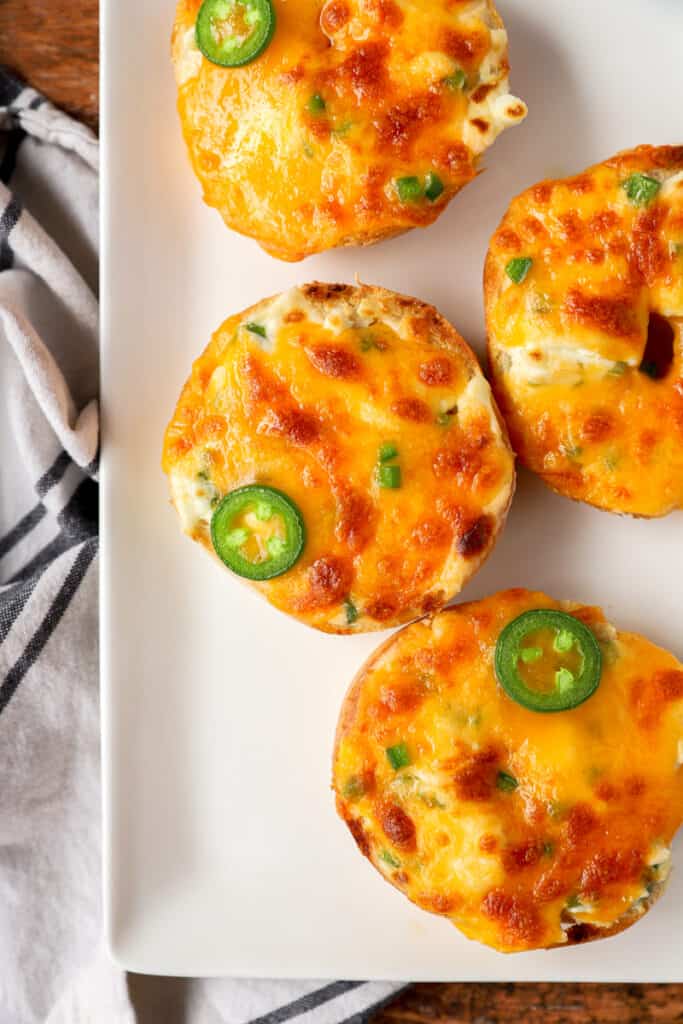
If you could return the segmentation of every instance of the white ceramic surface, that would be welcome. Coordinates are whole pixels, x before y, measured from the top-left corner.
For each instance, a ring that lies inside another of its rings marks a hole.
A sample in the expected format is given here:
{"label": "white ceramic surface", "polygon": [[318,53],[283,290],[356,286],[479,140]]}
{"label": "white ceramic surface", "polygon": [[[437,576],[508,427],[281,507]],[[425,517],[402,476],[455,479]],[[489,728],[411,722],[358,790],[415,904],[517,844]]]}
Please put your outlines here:
{"label": "white ceramic surface", "polygon": [[[683,981],[683,842],[676,843],[674,876],[664,900],[633,930],[599,945],[506,957],[468,941],[444,920],[422,913],[386,884],[360,855],[335,813],[329,788],[331,744],[338,708],[349,679],[382,637],[336,638],[318,634],[280,614],[214,564],[179,532],[159,466],[162,433],[192,361],[225,316],[296,282],[364,279],[434,302],[480,353],[483,342],[481,275],[486,243],[513,194],[544,176],[569,174],[635,143],[683,142],[683,5],[677,0],[500,0],[510,37],[513,91],[529,102],[529,119],[503,136],[486,156],[487,171],[465,189],[435,226],[369,249],[334,252],[296,265],[277,263],[250,241],[227,231],[216,213],[204,207],[180,137],[168,51],[174,0],[105,0],[103,16],[103,273],[102,648],[106,929],[113,956],[128,968],[149,973],[451,980],[574,980]],[[655,522],[623,520],[562,500],[523,472],[506,531],[491,559],[462,595],[469,600],[511,585],[539,586],[555,596],[599,603],[620,627],[639,630],[683,657],[683,513]]]}

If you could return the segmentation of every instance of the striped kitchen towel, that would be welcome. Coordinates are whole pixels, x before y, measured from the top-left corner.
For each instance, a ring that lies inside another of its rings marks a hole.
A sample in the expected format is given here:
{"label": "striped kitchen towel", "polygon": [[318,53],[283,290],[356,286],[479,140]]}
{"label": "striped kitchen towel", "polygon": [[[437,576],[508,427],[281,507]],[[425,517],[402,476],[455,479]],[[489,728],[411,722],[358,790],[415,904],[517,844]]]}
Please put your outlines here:
{"label": "striped kitchen towel", "polygon": [[[92,134],[0,69],[0,599],[0,1024],[166,1024],[157,1016],[140,1016],[129,1000],[126,978],[101,954],[100,885],[99,735],[97,687],[98,249],[98,143]],[[391,983],[212,980],[187,981],[183,995],[186,1024],[360,1024],[402,987]]]}

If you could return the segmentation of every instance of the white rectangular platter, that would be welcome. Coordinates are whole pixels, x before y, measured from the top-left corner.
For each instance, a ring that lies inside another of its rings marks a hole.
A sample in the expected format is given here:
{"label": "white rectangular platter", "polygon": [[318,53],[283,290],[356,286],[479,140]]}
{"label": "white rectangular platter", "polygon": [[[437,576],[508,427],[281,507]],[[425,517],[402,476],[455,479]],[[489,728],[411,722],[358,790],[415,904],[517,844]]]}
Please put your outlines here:
{"label": "white rectangular platter", "polygon": [[[361,856],[335,814],[329,786],[332,737],[340,701],[351,676],[382,637],[337,638],[321,635],[286,618],[223,572],[180,534],[159,465],[162,433],[191,364],[221,320],[264,296],[306,280],[351,281],[354,276],[434,302],[481,354],[484,340],[481,277],[486,244],[512,195],[542,177],[569,174],[636,143],[683,142],[683,6],[679,0],[499,0],[510,38],[513,91],[528,101],[529,118],[500,139],[486,157],[487,171],[461,193],[435,226],[369,249],[333,252],[298,265],[278,264],[247,239],[226,231],[216,213],[203,207],[180,137],[168,48],[175,0],[105,0],[103,16],[103,302],[102,643],[106,929],[112,955],[126,968],[150,973],[426,980],[563,980],[683,981],[683,842],[677,842],[673,858],[681,863],[664,898],[635,929],[598,945],[507,957],[465,940],[447,921],[424,914],[382,881]],[[621,519],[562,500],[522,472],[507,529],[489,562],[462,595],[469,600],[514,584],[542,588],[554,596],[601,604],[615,624],[640,631],[683,657],[683,515],[652,522]]]}

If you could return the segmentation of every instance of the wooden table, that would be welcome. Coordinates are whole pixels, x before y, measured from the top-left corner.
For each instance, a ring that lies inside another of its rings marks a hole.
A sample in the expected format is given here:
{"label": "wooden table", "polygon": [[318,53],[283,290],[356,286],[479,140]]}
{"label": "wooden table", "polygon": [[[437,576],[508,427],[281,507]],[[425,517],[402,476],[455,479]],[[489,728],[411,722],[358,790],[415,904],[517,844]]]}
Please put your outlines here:
{"label": "wooden table", "polygon": [[[475,984],[414,985],[375,1017],[375,1024],[490,1024],[522,1021],[526,1024],[668,1024],[683,1022],[683,987],[675,985]],[[0,62],[15,71],[56,103],[98,129],[98,0],[0,0]],[[172,979],[146,980],[138,978],[131,983],[135,999],[146,1006],[150,1022],[167,1024],[183,1019],[177,1011],[182,1000],[182,983]],[[595,947],[596,956],[600,957],[600,945]]]}

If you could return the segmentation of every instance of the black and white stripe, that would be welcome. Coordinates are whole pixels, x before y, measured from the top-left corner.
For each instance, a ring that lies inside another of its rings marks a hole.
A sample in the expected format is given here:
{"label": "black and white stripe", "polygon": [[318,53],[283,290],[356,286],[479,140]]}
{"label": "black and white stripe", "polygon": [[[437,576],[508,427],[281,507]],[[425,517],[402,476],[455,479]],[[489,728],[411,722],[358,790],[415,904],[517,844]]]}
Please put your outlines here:
{"label": "black and white stripe", "polygon": [[0,144],[0,181],[9,187],[15,171],[20,150],[28,134],[22,124],[22,111],[36,111],[46,102],[44,97],[31,88],[22,84],[0,68],[0,112],[9,123],[9,129],[4,131]]}
{"label": "black and white stripe", "polygon": [[[0,540],[0,566],[4,567],[12,556],[26,549],[27,555],[9,576],[3,571],[4,583],[0,584],[0,645],[4,643],[30,600],[38,591],[47,571],[59,561],[67,567],[70,559],[62,557],[77,547],[76,565],[83,552],[91,552],[88,563],[93,559],[97,544],[98,490],[96,482],[73,463],[66,452],[61,451],[34,485],[38,501]],[[5,678],[13,681],[8,692],[0,689],[0,712],[6,704],[25,672],[20,666],[30,667],[33,662],[21,657]],[[97,469],[96,461],[87,469]],[[64,594],[70,594],[67,586]],[[9,694],[4,700],[2,693]]]}
{"label": "black and white stripe", "polygon": [[62,479],[71,462],[67,453],[62,450],[49,468],[38,480],[35,487],[39,500],[4,536],[0,536],[0,560],[25,538],[40,524],[48,511],[43,500],[51,489]]}
{"label": "black and white stripe", "polygon": [[7,134],[2,150],[0,152],[0,181],[6,185],[9,186],[16,167],[19,150],[27,135],[23,129],[17,127]]}
{"label": "black and white stripe", "polygon": [[260,1016],[250,1020],[248,1024],[284,1024],[284,1022],[292,1022],[327,1004],[354,989],[362,986],[364,982],[336,981],[325,985],[294,1000],[278,1007]]}
{"label": "black and white stripe", "polygon": [[[36,483],[35,490],[38,500],[0,540],[0,578],[10,582],[31,573],[29,557],[21,558],[22,548],[30,550],[31,561],[38,557],[41,549],[51,543],[60,535],[65,535],[62,550],[95,534],[97,527],[98,503],[98,489],[93,477],[98,468],[96,460],[84,469],[75,465],[65,451],[61,451],[52,464]],[[13,567],[8,570],[9,557],[14,556]]]}
{"label": "black and white stripe", "polygon": [[[335,1024],[367,1024],[377,1012],[391,1003],[401,991],[408,987],[407,985],[384,986],[376,983],[366,983],[364,995],[366,996],[363,1006],[348,1016],[339,1021],[335,1021]],[[378,989],[390,987],[390,992],[378,997]]]}
{"label": "black and white stripe", "polygon": [[[35,504],[25,508],[16,522],[0,535],[0,680],[2,684],[1,711],[30,667],[35,663],[97,550],[98,487],[96,482],[97,458],[87,467],[79,467],[65,450],[56,449],[34,486]],[[78,135],[88,131],[68,121],[37,92],[0,69],[0,272],[13,268],[16,260],[32,269],[30,260],[61,257],[60,252],[25,211],[19,198],[9,190],[25,137],[47,142],[51,133],[67,127]],[[65,259],[56,277],[61,289],[67,292],[76,283],[83,291],[84,285]],[[42,262],[37,271],[49,286]],[[25,639],[41,614],[43,622]],[[80,311],[86,302],[79,293]],[[66,301],[66,295],[59,291],[58,298]],[[64,424],[67,434],[71,425]]]}
{"label": "black and white stripe", "polygon": [[[98,539],[94,537],[80,545],[72,561],[65,568],[62,582],[46,613],[33,633],[21,654],[14,662],[5,675],[0,685],[0,714],[4,711],[24,677],[35,663],[56,629],[84,578],[97,552]],[[0,626],[2,623],[2,606],[0,602]]]}
{"label": "black and white stripe", "polygon": [[6,108],[11,110],[14,104],[26,87],[17,79],[9,74],[0,67],[0,108]]}
{"label": "black and white stripe", "polygon": [[[311,1024],[364,1024],[380,1009],[392,1000],[406,986],[394,983],[339,980],[327,983],[307,991],[288,1002],[280,1004],[258,1015],[246,1018],[241,1024]],[[239,988],[240,982],[234,982],[232,986]],[[293,983],[294,989],[298,983]]]}
{"label": "black and white stripe", "polygon": [[38,110],[47,102],[44,96],[0,67],[0,110],[6,113],[9,117],[19,119],[24,110]]}
{"label": "black and white stripe", "polygon": [[13,528],[0,538],[0,559],[14,549],[16,545],[33,532],[36,527],[41,523],[46,514],[46,507],[42,502],[38,502],[30,511],[25,514]]}
{"label": "black and white stripe", "polygon": [[0,67],[0,114],[4,117],[3,126],[4,130],[0,139],[0,182],[10,186],[22,145],[29,135],[24,124],[25,117],[37,111],[47,103],[45,97],[9,74]]}
{"label": "black and white stripe", "polygon": [[11,235],[19,222],[23,207],[17,197],[11,196],[0,215],[0,271],[10,269],[14,261],[14,256],[11,244]]}
{"label": "black and white stripe", "polygon": [[28,104],[28,109],[33,110],[37,110],[41,108],[46,102],[45,97],[40,94],[36,93],[33,97]]}

